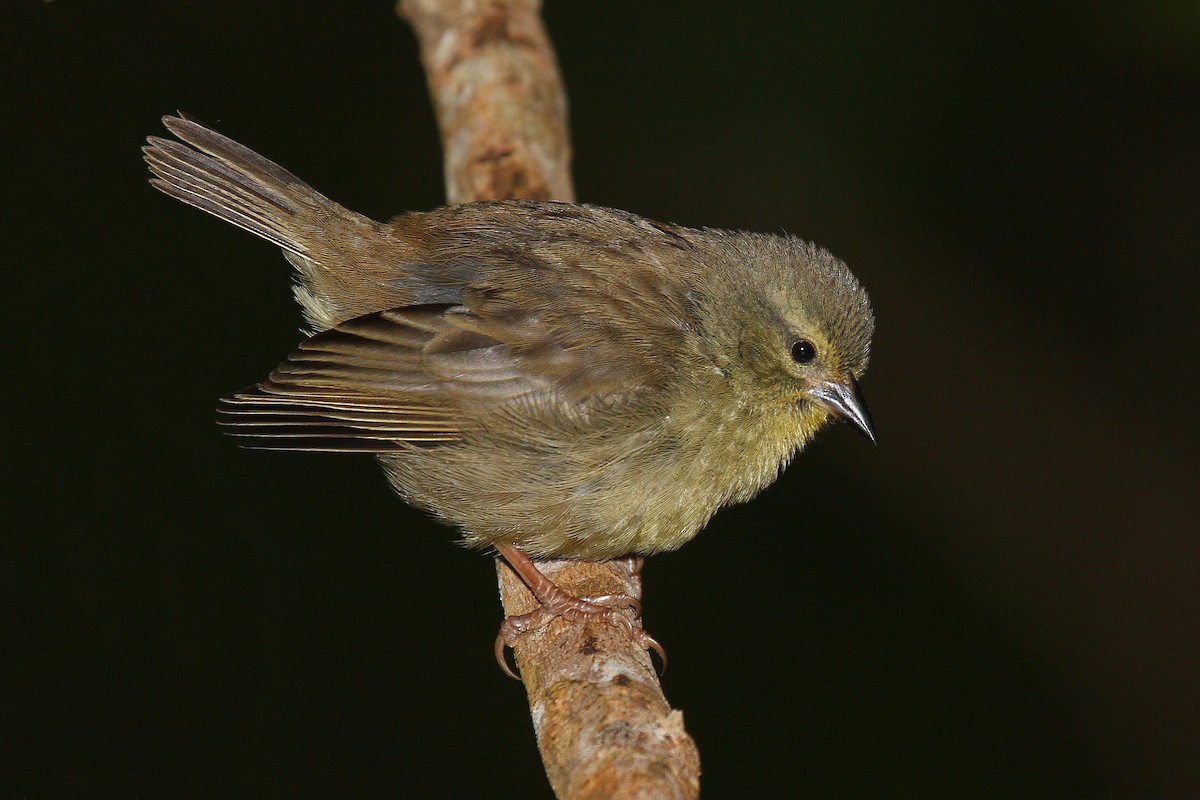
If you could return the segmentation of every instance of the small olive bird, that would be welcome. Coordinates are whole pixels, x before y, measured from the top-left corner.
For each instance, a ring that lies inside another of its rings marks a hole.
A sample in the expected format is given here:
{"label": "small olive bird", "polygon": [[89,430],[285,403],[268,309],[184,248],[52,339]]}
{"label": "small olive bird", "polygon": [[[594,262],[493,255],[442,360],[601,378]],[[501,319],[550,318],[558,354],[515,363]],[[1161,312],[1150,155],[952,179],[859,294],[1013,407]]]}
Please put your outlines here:
{"label": "small olive bird", "polygon": [[[298,273],[294,292],[314,333],[260,384],[222,400],[218,417],[225,430],[256,448],[376,453],[393,487],[408,502],[461,529],[467,546],[493,549],[511,564],[551,615],[600,616],[630,627],[612,599],[570,597],[541,574],[531,558],[603,560],[674,550],[692,538],[722,505],[749,500],[770,483],[831,416],[842,418],[874,441],[873,426],[856,382],[866,369],[874,322],[867,295],[845,265],[827,252],[798,238],[660,224],[627,212],[587,205],[519,200],[469,203],[374,222],[327,199],[277,164],[188,118],[169,116],[162,121],[180,142],[151,136],[144,150],[157,189],[278,245]],[[513,617],[501,634],[509,639],[527,627]]]}

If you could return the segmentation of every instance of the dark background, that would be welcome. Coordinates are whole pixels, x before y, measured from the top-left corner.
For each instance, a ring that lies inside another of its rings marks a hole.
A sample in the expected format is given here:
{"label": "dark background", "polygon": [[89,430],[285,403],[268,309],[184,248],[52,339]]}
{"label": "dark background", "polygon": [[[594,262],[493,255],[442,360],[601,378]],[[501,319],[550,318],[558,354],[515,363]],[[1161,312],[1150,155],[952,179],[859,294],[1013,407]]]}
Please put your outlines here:
{"label": "dark background", "polygon": [[[556,0],[545,11],[570,90],[579,198],[679,223],[796,232],[846,259],[872,294],[879,321],[872,367],[863,384],[882,439],[875,449],[843,427],[826,433],[755,503],[724,511],[693,544],[647,564],[647,624],[672,655],[664,686],[702,748],[705,797],[1156,798],[1200,796],[1200,551],[1196,510],[1197,256],[1200,233],[1200,9],[1193,3],[570,3]],[[393,498],[370,458],[242,452],[213,429],[214,399],[263,377],[300,339],[287,266],[274,248],[152,191],[138,149],[161,115],[181,108],[278,161],[333,198],[377,218],[441,202],[440,151],[412,36],[386,2],[0,2],[0,103],[4,367],[3,532],[0,536],[0,797],[547,797],[521,687],[500,675],[489,650],[499,619],[491,559],[454,547],[451,536]]]}

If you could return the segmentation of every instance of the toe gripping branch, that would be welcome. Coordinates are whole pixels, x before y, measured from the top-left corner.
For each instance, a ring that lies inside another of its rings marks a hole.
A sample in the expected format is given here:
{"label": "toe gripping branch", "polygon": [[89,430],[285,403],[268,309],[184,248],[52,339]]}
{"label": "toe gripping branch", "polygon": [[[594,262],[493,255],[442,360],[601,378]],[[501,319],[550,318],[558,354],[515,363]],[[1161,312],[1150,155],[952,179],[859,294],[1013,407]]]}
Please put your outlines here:
{"label": "toe gripping branch", "polygon": [[[641,647],[658,653],[664,672],[667,662],[666,652],[659,643],[640,626],[642,607],[640,598],[622,593],[583,597],[576,597],[563,590],[537,568],[533,561],[522,550],[506,545],[496,545],[495,549],[528,587],[540,606],[529,613],[507,617],[501,625],[495,644],[496,659],[503,672],[514,679],[519,679],[505,658],[505,648],[513,646],[522,635],[542,627],[557,617],[580,623],[601,622],[621,628]],[[639,556],[630,556],[622,560],[639,594],[641,585],[640,572],[644,560]],[[632,609],[638,624],[621,610]]]}

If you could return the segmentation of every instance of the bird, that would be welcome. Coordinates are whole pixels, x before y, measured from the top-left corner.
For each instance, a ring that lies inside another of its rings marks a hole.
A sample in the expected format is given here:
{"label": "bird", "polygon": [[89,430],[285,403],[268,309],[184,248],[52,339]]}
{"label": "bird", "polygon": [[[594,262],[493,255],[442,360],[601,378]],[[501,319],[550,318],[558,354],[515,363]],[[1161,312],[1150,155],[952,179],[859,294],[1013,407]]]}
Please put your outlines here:
{"label": "bird", "polygon": [[[612,607],[637,604],[633,598],[576,598],[558,588],[536,568],[541,559],[633,559],[677,549],[693,538],[722,506],[748,501],[769,485],[827,422],[839,418],[875,442],[875,429],[859,386],[868,362],[875,318],[867,294],[845,264],[827,251],[795,236],[678,226],[595,205],[526,200],[474,202],[404,213],[383,224],[346,209],[254,151],[182,114],[162,118],[173,139],[150,135],[143,150],[154,188],[278,245],[295,270],[294,293],[309,326],[308,336],[265,380],[221,400],[217,417],[224,430],[252,448],[372,453],[401,498],[461,531],[463,544],[502,556],[534,592],[547,615],[629,621]],[[501,636],[507,642],[529,627],[529,619],[509,618]]]}

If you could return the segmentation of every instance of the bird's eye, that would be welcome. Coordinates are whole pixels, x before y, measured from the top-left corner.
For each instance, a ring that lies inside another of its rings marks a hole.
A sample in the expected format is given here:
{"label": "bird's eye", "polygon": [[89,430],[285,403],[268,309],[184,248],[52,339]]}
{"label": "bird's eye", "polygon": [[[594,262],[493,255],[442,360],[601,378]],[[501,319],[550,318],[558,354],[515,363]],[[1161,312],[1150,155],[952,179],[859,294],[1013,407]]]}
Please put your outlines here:
{"label": "bird's eye", "polygon": [[816,358],[817,352],[816,348],[811,341],[801,339],[794,342],[791,346],[791,356],[794,361],[799,364],[809,364]]}

